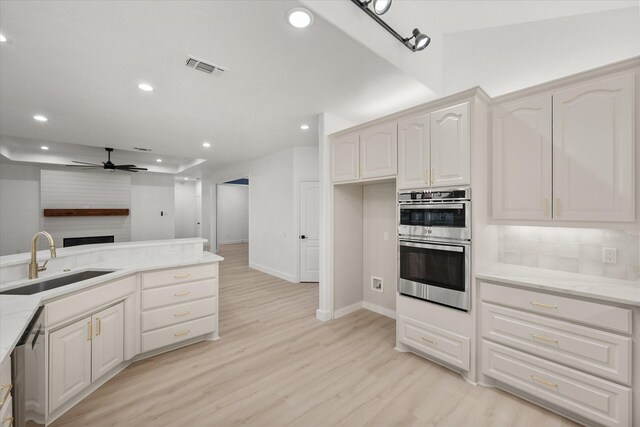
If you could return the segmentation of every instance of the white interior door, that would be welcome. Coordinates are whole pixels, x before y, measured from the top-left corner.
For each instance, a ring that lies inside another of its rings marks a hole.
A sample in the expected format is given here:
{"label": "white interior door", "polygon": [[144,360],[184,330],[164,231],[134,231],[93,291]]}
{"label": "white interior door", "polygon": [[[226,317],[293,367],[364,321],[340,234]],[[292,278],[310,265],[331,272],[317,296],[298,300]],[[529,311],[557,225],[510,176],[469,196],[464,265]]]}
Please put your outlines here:
{"label": "white interior door", "polygon": [[299,225],[299,248],[300,270],[300,282],[319,282],[319,186],[318,182],[300,182],[299,191]]}

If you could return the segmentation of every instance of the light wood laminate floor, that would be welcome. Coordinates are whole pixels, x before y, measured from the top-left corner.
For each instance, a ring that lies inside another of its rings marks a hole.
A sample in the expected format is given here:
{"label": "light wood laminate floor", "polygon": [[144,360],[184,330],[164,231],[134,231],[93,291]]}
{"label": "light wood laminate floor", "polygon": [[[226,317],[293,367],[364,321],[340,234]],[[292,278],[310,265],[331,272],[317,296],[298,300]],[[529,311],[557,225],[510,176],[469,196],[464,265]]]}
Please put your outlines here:
{"label": "light wood laminate floor", "polygon": [[575,423],[498,390],[470,386],[457,374],[414,355],[395,351],[395,323],[392,319],[364,310],[325,324],[314,319],[319,296],[317,284],[293,284],[248,268],[246,244],[223,246],[220,254],[226,258],[220,269],[220,341],[207,341],[134,363],[60,418],[54,426],[228,426],[240,424],[262,426],[294,425],[299,426],[474,426],[571,426]]}

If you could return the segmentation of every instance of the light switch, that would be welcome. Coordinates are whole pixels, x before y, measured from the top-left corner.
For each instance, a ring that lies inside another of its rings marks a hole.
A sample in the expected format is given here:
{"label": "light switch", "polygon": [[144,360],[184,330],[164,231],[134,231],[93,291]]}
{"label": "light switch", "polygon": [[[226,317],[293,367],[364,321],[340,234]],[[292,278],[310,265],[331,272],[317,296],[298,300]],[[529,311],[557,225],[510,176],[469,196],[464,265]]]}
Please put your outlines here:
{"label": "light switch", "polygon": [[389,240],[389,234],[388,232],[384,232],[383,237],[384,240],[387,241]]}

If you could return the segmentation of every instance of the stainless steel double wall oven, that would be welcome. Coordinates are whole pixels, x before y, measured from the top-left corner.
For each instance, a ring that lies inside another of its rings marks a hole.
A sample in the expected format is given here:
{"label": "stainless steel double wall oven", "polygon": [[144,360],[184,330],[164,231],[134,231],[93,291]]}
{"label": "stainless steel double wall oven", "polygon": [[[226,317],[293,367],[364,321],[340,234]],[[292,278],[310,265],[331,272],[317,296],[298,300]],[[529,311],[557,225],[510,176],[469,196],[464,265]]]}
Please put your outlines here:
{"label": "stainless steel double wall oven", "polygon": [[469,187],[432,190],[417,190],[398,193],[399,224],[398,229],[399,251],[399,272],[398,291],[402,294],[466,311],[470,310],[471,254],[471,192]]}

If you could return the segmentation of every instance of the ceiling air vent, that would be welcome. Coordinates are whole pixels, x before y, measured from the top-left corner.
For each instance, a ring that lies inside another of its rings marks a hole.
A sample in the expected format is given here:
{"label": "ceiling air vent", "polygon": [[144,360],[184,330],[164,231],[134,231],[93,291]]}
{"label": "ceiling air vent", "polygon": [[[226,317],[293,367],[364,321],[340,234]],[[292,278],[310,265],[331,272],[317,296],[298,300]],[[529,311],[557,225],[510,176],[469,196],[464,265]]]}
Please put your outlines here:
{"label": "ceiling air vent", "polygon": [[186,62],[186,66],[193,69],[204,72],[208,74],[212,74],[219,75],[226,71],[226,69],[222,67],[204,62],[194,58],[188,58]]}
{"label": "ceiling air vent", "polygon": [[152,149],[139,147],[133,147],[134,149],[139,151],[148,152],[152,151]]}

